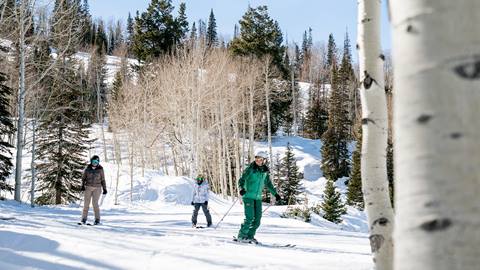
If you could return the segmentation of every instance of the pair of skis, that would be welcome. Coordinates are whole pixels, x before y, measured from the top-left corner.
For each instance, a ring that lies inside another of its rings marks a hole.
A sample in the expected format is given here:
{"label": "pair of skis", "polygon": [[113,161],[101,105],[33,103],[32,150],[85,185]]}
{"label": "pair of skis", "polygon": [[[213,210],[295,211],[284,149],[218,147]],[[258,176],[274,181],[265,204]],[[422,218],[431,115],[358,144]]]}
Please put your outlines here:
{"label": "pair of skis", "polygon": [[81,225],[94,226],[98,226],[102,224],[100,223],[98,224],[86,223],[79,222],[76,224]]}
{"label": "pair of skis", "polygon": [[296,246],[297,245],[291,244],[285,244],[271,243],[267,243],[248,241],[249,242],[240,241],[237,237],[233,236],[233,241],[240,244],[253,245],[261,246],[265,247],[278,248],[292,248]]}

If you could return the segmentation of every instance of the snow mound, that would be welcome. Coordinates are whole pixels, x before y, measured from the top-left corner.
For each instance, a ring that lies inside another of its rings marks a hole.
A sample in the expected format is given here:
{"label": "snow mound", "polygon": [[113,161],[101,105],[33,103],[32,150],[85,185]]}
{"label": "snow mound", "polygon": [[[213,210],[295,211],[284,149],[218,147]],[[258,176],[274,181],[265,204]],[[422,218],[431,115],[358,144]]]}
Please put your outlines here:
{"label": "snow mound", "polygon": [[[132,201],[135,203],[166,203],[186,205],[191,203],[193,191],[193,181],[186,177],[177,177],[146,174],[145,177],[135,179],[132,195]],[[124,185],[119,192],[119,200],[121,204],[126,203],[126,204],[130,203],[130,190],[129,185]]]}

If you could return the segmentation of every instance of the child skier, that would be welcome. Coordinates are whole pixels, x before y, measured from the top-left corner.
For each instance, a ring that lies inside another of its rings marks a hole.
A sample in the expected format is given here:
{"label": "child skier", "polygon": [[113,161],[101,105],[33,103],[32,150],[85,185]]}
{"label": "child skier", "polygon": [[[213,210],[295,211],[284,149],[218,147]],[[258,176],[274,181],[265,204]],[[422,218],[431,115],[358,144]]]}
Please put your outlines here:
{"label": "child skier", "polygon": [[210,227],[212,224],[212,219],[210,213],[208,209],[208,202],[209,186],[208,182],[204,176],[200,174],[196,178],[196,183],[194,186],[193,198],[191,203],[194,207],[192,218],[192,227],[196,227],[197,222],[197,218],[200,207],[201,207],[206,217],[207,221],[207,227]]}

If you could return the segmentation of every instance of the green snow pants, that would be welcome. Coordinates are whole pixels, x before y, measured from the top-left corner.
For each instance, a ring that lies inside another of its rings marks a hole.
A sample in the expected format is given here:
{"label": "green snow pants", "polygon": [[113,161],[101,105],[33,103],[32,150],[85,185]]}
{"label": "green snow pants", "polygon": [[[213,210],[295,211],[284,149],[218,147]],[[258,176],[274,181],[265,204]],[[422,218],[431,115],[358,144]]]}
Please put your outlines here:
{"label": "green snow pants", "polygon": [[256,231],[260,225],[261,218],[262,214],[262,201],[258,200],[243,198],[244,205],[245,219],[242,225],[238,234],[239,239],[245,238],[249,239],[253,239],[255,235]]}

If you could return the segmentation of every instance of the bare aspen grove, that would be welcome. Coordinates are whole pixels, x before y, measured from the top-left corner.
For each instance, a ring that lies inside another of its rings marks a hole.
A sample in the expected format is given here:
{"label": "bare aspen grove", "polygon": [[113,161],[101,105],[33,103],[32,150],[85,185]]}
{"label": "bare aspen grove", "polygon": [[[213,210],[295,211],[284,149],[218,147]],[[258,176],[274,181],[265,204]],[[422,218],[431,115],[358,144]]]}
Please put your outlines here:
{"label": "bare aspen grove", "polygon": [[[156,168],[168,175],[188,175],[193,176],[198,173],[205,173],[210,180],[213,190],[224,195],[236,194],[237,181],[245,163],[253,157],[253,144],[255,124],[263,121],[265,112],[263,109],[265,97],[261,62],[252,59],[234,58],[225,50],[209,50],[201,45],[192,48],[180,50],[174,55],[164,57],[146,67],[136,80],[125,83],[119,99],[110,105],[109,120],[115,135],[115,147],[128,147],[130,165],[137,164],[143,168]],[[169,165],[173,165],[173,171],[168,171]]]}

